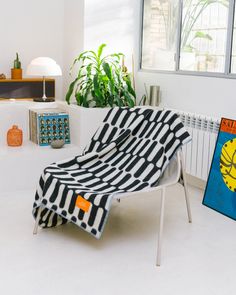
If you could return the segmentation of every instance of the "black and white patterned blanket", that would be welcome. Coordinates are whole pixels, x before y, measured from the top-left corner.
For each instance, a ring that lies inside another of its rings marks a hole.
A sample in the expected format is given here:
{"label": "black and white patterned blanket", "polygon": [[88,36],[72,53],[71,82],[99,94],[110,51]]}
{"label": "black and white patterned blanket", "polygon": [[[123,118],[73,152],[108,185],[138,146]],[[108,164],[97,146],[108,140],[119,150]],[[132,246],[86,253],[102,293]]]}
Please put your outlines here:
{"label": "black and white patterned blanket", "polygon": [[73,222],[99,239],[107,219],[112,199],[115,194],[144,190],[157,185],[162,174],[177,149],[190,140],[190,136],[175,113],[168,110],[160,111],[143,108],[113,108],[108,113],[101,126],[97,131],[81,156],[64,161],[54,163],[47,167],[40,178],[33,207],[33,214],[36,218],[39,207],[43,208],[40,216],[39,225],[44,228],[51,227],[69,222]]}

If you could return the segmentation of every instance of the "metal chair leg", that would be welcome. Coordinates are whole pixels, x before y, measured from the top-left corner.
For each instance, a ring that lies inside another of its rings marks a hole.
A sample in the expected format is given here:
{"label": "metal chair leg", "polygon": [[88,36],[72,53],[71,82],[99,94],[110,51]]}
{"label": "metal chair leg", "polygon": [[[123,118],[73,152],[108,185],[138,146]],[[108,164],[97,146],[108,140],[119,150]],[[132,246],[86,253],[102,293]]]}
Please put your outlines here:
{"label": "metal chair leg", "polygon": [[183,184],[185,195],[186,204],[187,208],[188,218],[189,223],[192,223],[192,217],[190,205],[189,196],[188,190],[187,183],[186,175],[184,165],[184,161],[182,152],[180,153],[181,167],[181,171],[183,178]]}
{"label": "metal chair leg", "polygon": [[35,223],[33,234],[36,235],[38,231],[38,229],[39,221],[42,210],[42,206],[40,206],[38,210],[36,218]]}
{"label": "metal chair leg", "polygon": [[165,199],[165,195],[166,189],[164,186],[161,191],[161,203],[160,214],[159,227],[158,244],[157,254],[156,263],[157,266],[160,266],[161,262],[161,258],[162,242],[163,229],[164,219],[164,213]]}

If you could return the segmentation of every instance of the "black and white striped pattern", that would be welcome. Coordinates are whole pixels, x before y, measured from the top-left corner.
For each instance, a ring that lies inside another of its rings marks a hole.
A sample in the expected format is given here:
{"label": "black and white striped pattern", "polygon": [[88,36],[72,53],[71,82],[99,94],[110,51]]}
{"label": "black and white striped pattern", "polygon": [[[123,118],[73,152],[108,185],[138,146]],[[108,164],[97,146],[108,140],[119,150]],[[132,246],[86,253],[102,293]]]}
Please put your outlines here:
{"label": "black and white striped pattern", "polygon": [[[33,214],[36,218],[39,207],[44,206],[38,223],[42,228],[51,227],[71,221],[99,239],[107,218],[113,196],[120,193],[144,190],[157,185],[159,179],[177,149],[190,140],[190,136],[175,113],[167,110],[161,111],[143,108],[113,108],[109,112],[82,155],[68,160],[55,163],[45,169],[40,179],[34,203]],[[90,203],[88,213],[75,205],[78,195]]]}

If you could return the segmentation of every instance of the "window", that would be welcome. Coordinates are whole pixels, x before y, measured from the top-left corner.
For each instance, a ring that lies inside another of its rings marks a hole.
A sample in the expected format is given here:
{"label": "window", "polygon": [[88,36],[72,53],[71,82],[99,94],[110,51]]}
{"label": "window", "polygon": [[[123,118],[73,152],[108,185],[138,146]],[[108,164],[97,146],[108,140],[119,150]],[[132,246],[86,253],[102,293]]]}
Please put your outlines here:
{"label": "window", "polygon": [[199,72],[211,74],[236,74],[236,17],[234,20],[235,10],[235,0],[144,0],[143,11],[143,27],[142,50],[142,57],[141,66],[143,69],[188,72]]}
{"label": "window", "polygon": [[144,68],[151,68],[163,70],[175,70],[175,57],[177,42],[177,33],[178,11],[178,0],[167,0],[163,2],[163,0],[150,0],[145,2],[144,8],[143,31],[143,55],[142,59]]}

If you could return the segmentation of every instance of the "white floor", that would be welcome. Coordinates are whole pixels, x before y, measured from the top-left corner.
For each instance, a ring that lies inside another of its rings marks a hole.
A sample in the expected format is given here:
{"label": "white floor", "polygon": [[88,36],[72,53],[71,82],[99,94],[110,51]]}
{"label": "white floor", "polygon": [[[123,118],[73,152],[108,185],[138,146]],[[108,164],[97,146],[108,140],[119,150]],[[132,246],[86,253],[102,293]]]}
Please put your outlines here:
{"label": "white floor", "polygon": [[190,188],[193,217],[193,224],[188,224],[187,219],[182,187],[178,185],[168,190],[164,235],[162,267],[155,267],[159,205],[160,197],[152,195],[135,199],[124,199],[121,204],[114,203],[108,222],[101,240],[97,240],[73,225],[62,226],[56,229],[40,230],[37,236],[32,236],[33,222],[31,211],[34,192],[27,191],[1,195],[0,200],[0,295],[11,295],[42,295],[100,295],[153,294],[168,295],[172,294],[185,295],[228,295],[235,294],[236,254],[236,223],[229,219],[201,205],[202,197],[202,191],[194,188]]}

